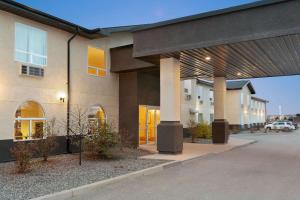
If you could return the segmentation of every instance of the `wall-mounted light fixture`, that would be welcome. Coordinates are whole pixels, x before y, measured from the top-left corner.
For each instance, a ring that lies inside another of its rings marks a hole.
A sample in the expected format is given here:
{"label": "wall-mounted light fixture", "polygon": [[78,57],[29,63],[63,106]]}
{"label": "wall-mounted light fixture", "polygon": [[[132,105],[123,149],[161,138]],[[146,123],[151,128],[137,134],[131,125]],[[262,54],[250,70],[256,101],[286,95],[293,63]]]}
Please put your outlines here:
{"label": "wall-mounted light fixture", "polygon": [[66,99],[66,95],[65,92],[59,92],[57,95],[57,97],[61,103],[64,103]]}
{"label": "wall-mounted light fixture", "polygon": [[206,61],[210,61],[211,59],[211,57],[210,56],[206,56],[205,59]]}

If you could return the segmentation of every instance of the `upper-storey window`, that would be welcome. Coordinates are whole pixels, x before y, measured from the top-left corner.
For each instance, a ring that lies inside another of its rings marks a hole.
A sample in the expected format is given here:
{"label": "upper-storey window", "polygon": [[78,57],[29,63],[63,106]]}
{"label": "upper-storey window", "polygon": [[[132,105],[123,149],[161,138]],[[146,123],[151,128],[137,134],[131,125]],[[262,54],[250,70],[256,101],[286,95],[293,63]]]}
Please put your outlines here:
{"label": "upper-storey window", "polygon": [[87,69],[88,74],[96,76],[103,77],[106,75],[105,57],[105,53],[104,50],[92,47],[88,47],[88,69]]}
{"label": "upper-storey window", "polygon": [[24,63],[26,63],[38,66],[46,66],[47,64],[47,32],[44,31],[36,28],[19,23],[15,23],[15,60]]}

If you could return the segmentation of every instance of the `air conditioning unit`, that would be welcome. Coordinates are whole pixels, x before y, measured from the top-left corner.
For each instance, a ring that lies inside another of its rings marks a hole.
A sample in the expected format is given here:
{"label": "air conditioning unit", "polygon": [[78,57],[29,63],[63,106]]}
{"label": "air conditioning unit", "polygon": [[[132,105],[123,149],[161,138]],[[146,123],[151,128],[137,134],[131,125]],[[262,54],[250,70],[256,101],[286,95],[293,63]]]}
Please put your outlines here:
{"label": "air conditioning unit", "polygon": [[185,98],[187,101],[191,100],[192,96],[190,94],[186,94]]}
{"label": "air conditioning unit", "polygon": [[21,68],[21,74],[24,75],[31,76],[40,77],[44,77],[44,69],[39,67],[30,66],[24,65],[22,65]]}
{"label": "air conditioning unit", "polygon": [[196,109],[192,108],[189,109],[190,114],[195,114],[200,112]]}

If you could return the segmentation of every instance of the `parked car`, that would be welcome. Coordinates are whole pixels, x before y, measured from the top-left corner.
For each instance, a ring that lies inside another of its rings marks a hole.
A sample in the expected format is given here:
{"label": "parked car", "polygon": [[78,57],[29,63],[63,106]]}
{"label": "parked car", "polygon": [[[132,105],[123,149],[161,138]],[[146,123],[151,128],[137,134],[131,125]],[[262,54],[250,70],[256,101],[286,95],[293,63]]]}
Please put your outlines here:
{"label": "parked car", "polygon": [[299,128],[298,127],[298,124],[292,120],[285,120],[285,122],[290,122],[293,126],[294,124],[295,129]]}
{"label": "parked car", "polygon": [[264,128],[268,130],[294,130],[296,129],[294,125],[293,126],[292,122],[286,121],[276,121],[270,124],[265,125],[265,127]]}

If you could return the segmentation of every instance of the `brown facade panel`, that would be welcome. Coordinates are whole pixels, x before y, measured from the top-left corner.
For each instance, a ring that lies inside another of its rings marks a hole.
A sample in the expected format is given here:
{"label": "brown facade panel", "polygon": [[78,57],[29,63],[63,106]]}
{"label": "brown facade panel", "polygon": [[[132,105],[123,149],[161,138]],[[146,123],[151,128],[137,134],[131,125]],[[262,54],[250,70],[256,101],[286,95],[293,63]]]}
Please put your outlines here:
{"label": "brown facade panel", "polygon": [[129,139],[134,145],[138,145],[139,137],[139,105],[143,105],[160,106],[160,86],[159,69],[154,70],[125,72],[119,74],[119,129],[121,134],[125,134],[130,137]]}
{"label": "brown facade panel", "polygon": [[132,141],[133,145],[137,145],[138,143],[138,122],[139,118],[138,113],[138,101],[137,96],[138,92],[137,81],[137,72],[128,72],[126,73],[120,73],[119,76],[119,130],[121,134],[126,134],[125,137],[130,137],[129,140]]}
{"label": "brown facade panel", "polygon": [[261,6],[209,16],[203,17],[192,16],[185,20],[176,20],[172,23],[161,26],[154,26],[149,29],[134,31],[134,57],[141,57],[160,54],[180,51],[190,49],[209,47],[222,44],[226,44],[277,36],[298,33],[300,32],[300,27],[299,23],[300,17],[300,1],[296,0],[292,1],[281,1],[280,3]]}
{"label": "brown facade panel", "polygon": [[146,68],[153,67],[153,64],[137,59],[133,58],[132,53],[133,55],[133,45],[126,45],[128,46],[116,47],[118,48],[113,48],[110,50],[111,64],[111,72],[121,72],[134,70]]}

